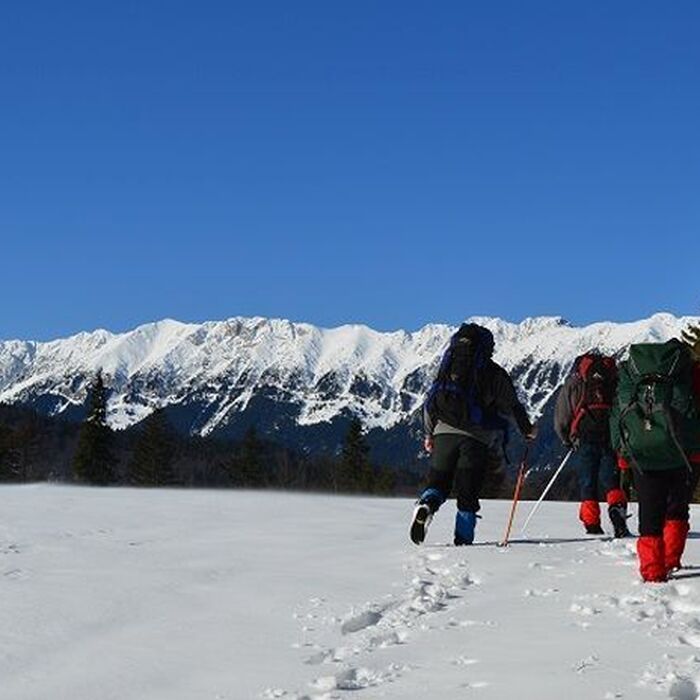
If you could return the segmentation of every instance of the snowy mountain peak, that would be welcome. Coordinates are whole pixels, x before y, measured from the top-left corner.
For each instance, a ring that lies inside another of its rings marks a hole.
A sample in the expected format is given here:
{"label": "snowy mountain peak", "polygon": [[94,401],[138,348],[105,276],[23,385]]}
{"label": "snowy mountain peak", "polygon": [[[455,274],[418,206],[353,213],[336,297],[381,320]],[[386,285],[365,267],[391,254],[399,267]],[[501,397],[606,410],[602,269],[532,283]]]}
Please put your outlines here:
{"label": "snowy mountain peak", "polygon": [[[9,340],[0,342],[0,401],[28,403],[50,413],[69,415],[85,402],[87,388],[94,373],[101,369],[111,390],[109,417],[114,427],[123,428],[137,422],[158,407],[172,407],[190,432],[207,434],[231,428],[249,408],[265,412],[256,419],[276,426],[272,412],[284,408],[287,421],[301,427],[325,424],[340,416],[358,415],[366,426],[387,429],[409,421],[421,404],[440,357],[456,327],[431,323],[415,331],[380,332],[358,323],[328,329],[282,319],[235,317],[220,321],[192,324],[169,319],[143,325],[129,332],[116,334],[101,330],[47,342]],[[536,317],[513,323],[496,318],[474,317],[468,319],[492,329],[496,342],[495,359],[513,373],[520,393],[534,415],[542,411],[578,354],[593,349],[621,355],[631,342],[662,341],[679,334],[691,319],[660,312],[648,319],[627,323],[602,322],[576,328],[560,317]]]}

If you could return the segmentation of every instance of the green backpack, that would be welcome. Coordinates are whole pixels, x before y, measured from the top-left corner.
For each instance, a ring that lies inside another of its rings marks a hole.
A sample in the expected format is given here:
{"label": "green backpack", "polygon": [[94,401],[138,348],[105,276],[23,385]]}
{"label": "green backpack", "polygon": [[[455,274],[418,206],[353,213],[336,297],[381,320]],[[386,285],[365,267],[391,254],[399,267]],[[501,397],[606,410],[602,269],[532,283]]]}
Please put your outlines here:
{"label": "green backpack", "polygon": [[621,367],[616,401],[611,416],[611,432],[614,448],[635,467],[644,470],[662,470],[683,467],[691,468],[687,452],[696,445],[700,421],[693,391],[693,360],[687,346],[673,339],[665,343],[632,344],[628,360]]}

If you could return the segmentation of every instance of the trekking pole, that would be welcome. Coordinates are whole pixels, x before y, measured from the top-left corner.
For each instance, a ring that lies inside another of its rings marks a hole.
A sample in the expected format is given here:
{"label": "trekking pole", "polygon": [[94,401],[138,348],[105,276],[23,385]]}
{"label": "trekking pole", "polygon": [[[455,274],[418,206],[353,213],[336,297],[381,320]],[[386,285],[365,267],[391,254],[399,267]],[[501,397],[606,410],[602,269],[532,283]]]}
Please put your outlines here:
{"label": "trekking pole", "polygon": [[502,541],[497,545],[503,547],[508,545],[510,535],[515,514],[525,476],[526,466],[529,449],[529,443],[526,447],[518,474],[515,486],[513,500],[505,533]]}
{"label": "trekking pole", "polygon": [[521,530],[521,535],[524,535],[530,521],[537,511],[559,475],[566,465],[573,453],[573,447],[567,453],[553,476],[550,480],[542,494],[531,510]]}

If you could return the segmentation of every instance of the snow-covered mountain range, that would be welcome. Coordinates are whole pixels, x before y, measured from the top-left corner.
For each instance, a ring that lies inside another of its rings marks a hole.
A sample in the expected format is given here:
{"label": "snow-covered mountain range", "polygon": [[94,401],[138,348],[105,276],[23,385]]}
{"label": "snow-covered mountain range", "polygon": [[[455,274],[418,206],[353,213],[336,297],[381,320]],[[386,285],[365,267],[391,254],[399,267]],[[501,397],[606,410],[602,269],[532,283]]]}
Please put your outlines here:
{"label": "snow-covered mountain range", "polygon": [[[118,334],[99,330],[49,342],[0,341],[0,402],[30,404],[45,413],[80,418],[91,378],[100,369],[111,391],[108,420],[117,429],[137,423],[158,407],[166,407],[171,420],[182,430],[200,435],[239,436],[251,423],[270,436],[304,449],[336,446],[349,417],[358,416],[369,430],[375,443],[384,441],[389,454],[406,451],[407,430],[415,437],[415,416],[454,326],[430,324],[414,332],[379,332],[358,324],[323,330],[308,324],[259,317],[193,324],[164,320]],[[512,373],[519,391],[533,414],[542,415],[577,355],[592,348],[621,355],[630,343],[665,340],[676,335],[694,318],[678,318],[666,313],[633,323],[604,322],[575,328],[559,317],[529,318],[518,324],[492,318],[471,318],[491,329],[496,339],[496,360]]]}

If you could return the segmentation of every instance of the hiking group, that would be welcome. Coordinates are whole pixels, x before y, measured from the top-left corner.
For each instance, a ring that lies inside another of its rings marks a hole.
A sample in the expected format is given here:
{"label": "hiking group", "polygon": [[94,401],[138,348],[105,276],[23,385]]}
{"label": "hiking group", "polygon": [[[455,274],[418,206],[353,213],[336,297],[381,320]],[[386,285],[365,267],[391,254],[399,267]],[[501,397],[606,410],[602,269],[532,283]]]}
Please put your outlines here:
{"label": "hiking group", "polygon": [[[574,458],[580,498],[579,517],[588,535],[603,534],[599,496],[603,495],[615,538],[629,537],[627,503],[631,487],[637,495],[639,519],[638,558],[643,581],[666,581],[671,572],[679,568],[689,529],[689,504],[700,475],[700,327],[684,332],[681,340],[631,345],[625,362],[592,350],[577,358],[555,401],[554,430]],[[490,330],[473,323],[463,324],[451,339],[423,407],[425,448],[432,458],[427,481],[413,513],[410,534],[413,543],[422,544],[432,518],[454,489],[457,505],[453,544],[468,545],[474,541],[480,493],[489,474],[502,459],[509,425],[514,423],[528,445],[537,435],[537,427],[518,398],[510,375],[493,360],[494,338]],[[521,482],[516,485],[515,504]]]}

